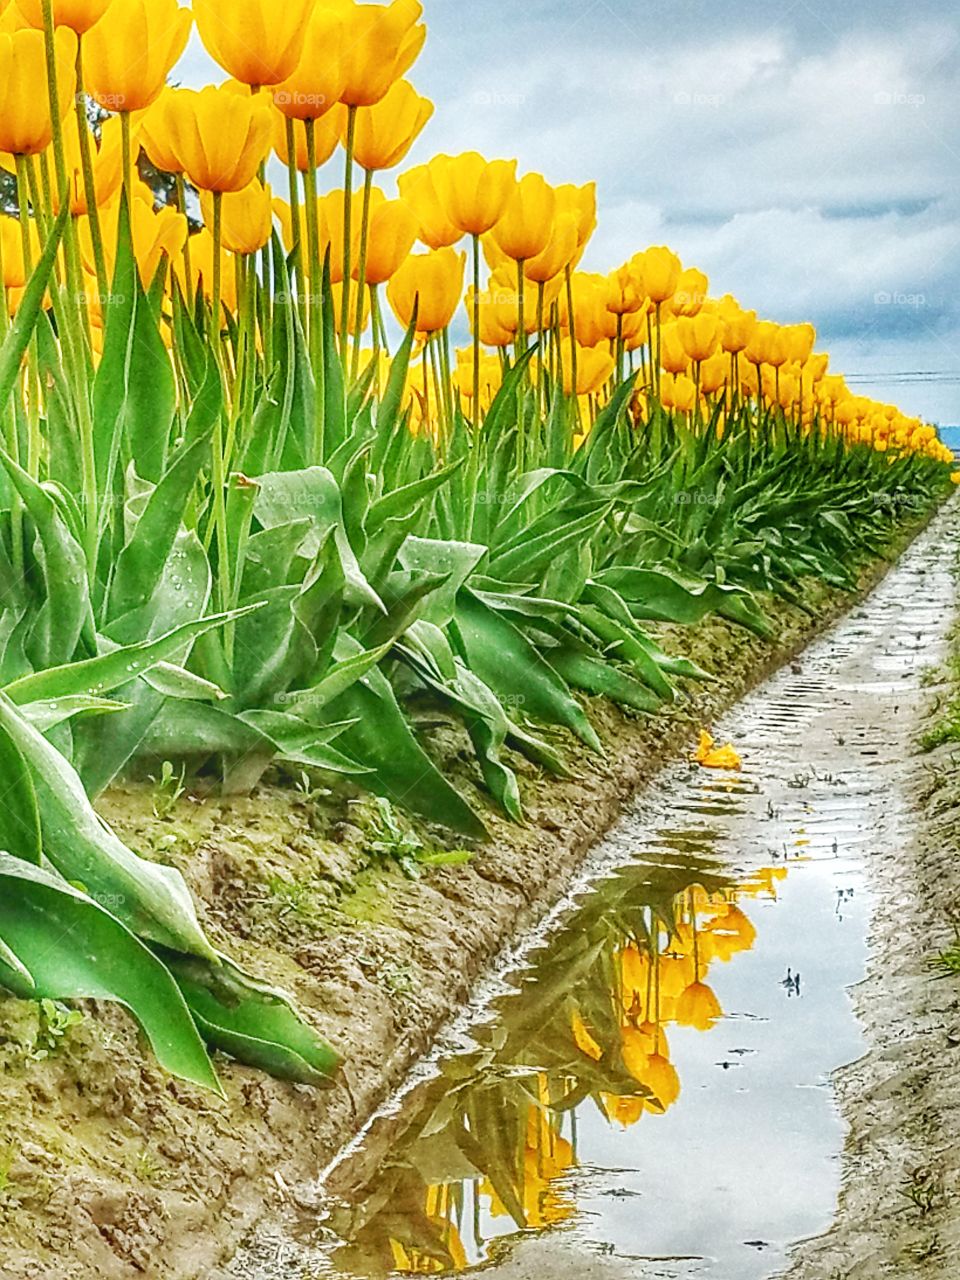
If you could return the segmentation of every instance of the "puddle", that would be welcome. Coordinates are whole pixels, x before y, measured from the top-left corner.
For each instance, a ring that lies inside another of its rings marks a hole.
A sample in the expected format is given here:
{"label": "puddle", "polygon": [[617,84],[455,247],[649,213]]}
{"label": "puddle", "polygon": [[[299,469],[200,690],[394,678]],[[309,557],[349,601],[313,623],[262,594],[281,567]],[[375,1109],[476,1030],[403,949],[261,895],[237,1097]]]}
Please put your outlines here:
{"label": "puddle", "polygon": [[327,1213],[302,1222],[294,1237],[262,1237],[233,1273],[239,1277],[339,1277],[349,1280],[467,1272],[506,1253],[519,1236],[562,1229],[587,1253],[630,1260],[630,1275],[762,1280],[783,1268],[790,1243],[827,1229],[835,1210],[844,1133],[829,1083],[831,1072],[860,1055],[862,1044],[847,989],[864,976],[871,905],[868,868],[871,849],[908,838],[907,784],[922,672],[937,660],[952,617],[951,552],[938,552],[958,523],[950,511],[914,547],[868,602],[716,726],[716,737],[733,741],[744,760],[741,774],[714,773],[683,763],[665,770],[647,800],[626,817],[599,850],[576,894],[456,1028],[404,1095],[377,1119],[326,1175]]}

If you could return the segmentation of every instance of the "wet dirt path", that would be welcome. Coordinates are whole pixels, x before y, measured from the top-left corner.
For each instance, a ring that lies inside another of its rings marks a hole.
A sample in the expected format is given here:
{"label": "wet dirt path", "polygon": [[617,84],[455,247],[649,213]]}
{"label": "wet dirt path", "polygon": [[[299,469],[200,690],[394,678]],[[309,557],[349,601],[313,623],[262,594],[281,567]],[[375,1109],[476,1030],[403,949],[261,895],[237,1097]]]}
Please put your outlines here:
{"label": "wet dirt path", "polygon": [[762,1280],[785,1269],[792,1243],[828,1229],[837,1205],[845,1130],[831,1084],[831,1074],[867,1049],[848,991],[867,972],[870,928],[878,907],[870,860],[910,843],[917,762],[913,756],[926,670],[940,658],[953,616],[953,559],[960,514],[954,506],[939,517],[868,600],[714,727],[718,740],[732,741],[744,760],[740,773],[713,772],[686,763],[670,767],[597,851],[574,894],[487,991],[393,1105],[326,1174],[327,1212],[303,1217],[293,1232],[266,1229],[227,1274],[240,1280],[336,1276],[354,1279],[472,1270],[503,1280],[644,1277]]}

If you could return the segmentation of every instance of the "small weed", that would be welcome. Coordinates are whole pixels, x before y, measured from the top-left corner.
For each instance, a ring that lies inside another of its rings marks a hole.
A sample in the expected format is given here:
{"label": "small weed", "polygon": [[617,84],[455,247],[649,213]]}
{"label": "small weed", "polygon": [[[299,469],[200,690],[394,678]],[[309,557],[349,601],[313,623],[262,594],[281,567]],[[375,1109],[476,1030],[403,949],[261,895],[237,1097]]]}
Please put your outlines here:
{"label": "small weed", "polygon": [[266,882],[267,890],[278,905],[278,914],[282,919],[291,913],[307,921],[314,921],[318,918],[320,907],[317,901],[316,886],[310,883],[292,882],[278,876],[270,879]]}
{"label": "small weed", "polygon": [[71,1009],[55,1001],[45,998],[39,1004],[38,1030],[35,1045],[30,1056],[33,1061],[41,1061],[55,1054],[62,1046],[70,1030],[84,1021],[84,1016],[80,1011]]}
{"label": "small weed", "polygon": [[419,879],[424,867],[461,865],[469,861],[473,854],[464,850],[446,851],[429,849],[417,833],[411,828],[402,826],[390,802],[384,798],[375,798],[376,812],[370,830],[373,838],[370,847],[372,853],[383,860],[394,861],[409,879]]}
{"label": "small weed", "polygon": [[943,977],[960,976],[960,930],[958,928],[953,943],[930,961],[930,965]]}
{"label": "small weed", "polygon": [[144,1147],[138,1155],[135,1166],[135,1175],[140,1182],[154,1185],[161,1183],[167,1179],[168,1173],[154,1158],[148,1147]]}
{"label": "small weed", "polygon": [[923,1170],[918,1170],[911,1174],[909,1179],[900,1190],[900,1194],[905,1198],[925,1217],[937,1208],[942,1198],[942,1188],[937,1177],[929,1171]]}
{"label": "small weed", "polygon": [[151,780],[154,784],[152,801],[154,816],[161,821],[171,815],[185,791],[185,764],[177,772],[170,761],[164,761],[159,778],[151,775]]}

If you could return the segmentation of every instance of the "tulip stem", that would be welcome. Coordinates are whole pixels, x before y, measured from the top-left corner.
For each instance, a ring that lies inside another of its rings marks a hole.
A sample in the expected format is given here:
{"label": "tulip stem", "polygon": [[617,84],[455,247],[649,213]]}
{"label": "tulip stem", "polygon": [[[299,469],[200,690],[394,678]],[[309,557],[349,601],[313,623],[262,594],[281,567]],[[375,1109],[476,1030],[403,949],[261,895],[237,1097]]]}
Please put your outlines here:
{"label": "tulip stem", "polygon": [[120,111],[122,147],[123,182],[124,189],[127,194],[128,208],[132,211],[132,192],[131,187],[132,151],[130,116],[128,111]]}
{"label": "tulip stem", "polygon": [[518,290],[517,295],[517,316],[518,320],[517,331],[516,353],[518,358],[527,348],[524,307],[525,307],[525,286],[524,263],[522,259],[517,261]]}
{"label": "tulip stem", "polygon": [[565,278],[567,302],[568,328],[570,339],[570,349],[571,383],[576,426],[580,424],[580,408],[578,390],[578,357],[576,323],[574,305],[573,274],[572,264],[568,263],[565,268]]}
{"label": "tulip stem", "polygon": [[[224,611],[229,608],[230,592],[229,549],[227,525],[225,455],[222,413],[217,413],[215,421],[212,448],[213,519],[216,532],[218,563],[217,568],[218,600],[219,608]],[[215,191],[213,195],[213,246],[212,329],[211,340],[223,378],[224,373],[221,337],[222,261],[221,251],[223,194]]]}
{"label": "tulip stem", "polygon": [[[372,170],[365,170],[363,196],[360,253],[357,280],[357,297],[354,333],[355,338],[352,364],[351,377],[355,381],[359,375],[360,350],[364,325],[363,302],[366,292],[366,280],[369,234],[369,224],[374,174]],[[346,279],[344,283],[348,287]]]}
{"label": "tulip stem", "polygon": [[187,222],[187,235],[184,243],[183,254],[185,273],[185,294],[191,314],[193,312],[194,304],[193,278],[189,220],[187,209],[186,184],[182,174],[178,174],[175,179],[177,204],[179,211],[184,217]]}
{"label": "tulip stem", "polygon": [[471,237],[472,241],[474,296],[473,301],[473,413],[475,429],[479,434],[481,424],[480,397],[481,343],[480,332],[481,311],[480,290],[481,256],[480,235],[474,232]]}
{"label": "tulip stem", "polygon": [[345,375],[347,370],[348,351],[352,262],[351,263],[353,172],[357,117],[357,106],[349,105],[348,110],[348,118],[345,148],[346,156],[345,169],[343,221],[343,291],[340,324],[341,360]]}
{"label": "tulip stem", "polygon": [[289,196],[291,215],[291,235],[298,306],[300,310],[304,331],[308,332],[306,275],[300,211],[299,172],[297,161],[295,123],[293,119],[285,118],[286,143],[288,158]]}
{"label": "tulip stem", "polygon": [[83,37],[78,36],[76,63],[76,88],[75,105],[87,217],[90,228],[96,274],[102,306],[109,290],[109,286],[92,155],[90,131],[88,127],[84,86]]}

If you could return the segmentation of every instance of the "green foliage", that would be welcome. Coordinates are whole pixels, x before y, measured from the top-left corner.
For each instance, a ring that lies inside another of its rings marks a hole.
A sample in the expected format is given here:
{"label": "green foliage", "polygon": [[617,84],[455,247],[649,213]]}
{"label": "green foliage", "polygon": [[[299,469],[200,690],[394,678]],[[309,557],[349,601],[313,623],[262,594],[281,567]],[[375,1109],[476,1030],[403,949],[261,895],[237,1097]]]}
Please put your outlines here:
{"label": "green foliage", "polygon": [[[205,1044],[291,1081],[324,1084],[338,1060],[284,997],[240,970],[208,941],[182,875],[133,852],[97,817],[90,800],[126,769],[154,769],[156,814],[168,816],[191,775],[216,775],[227,790],[250,789],[273,764],[309,771],[308,786],[343,786],[378,798],[374,851],[411,875],[470,855],[433,852],[394,812],[401,809],[472,844],[488,836],[483,812],[437,765],[416,714],[425,707],[459,726],[475,757],[474,782],[513,821],[524,819],[516,761],[563,776],[563,741],[603,750],[581,695],[606,696],[637,714],[654,713],[706,673],[660,647],[652,628],[693,626],[714,613],[764,638],[763,592],[794,599],[803,578],[851,587],[859,564],[889,537],[897,513],[875,495],[908,492],[916,504],[933,503],[946,487],[946,467],[850,445],[818,423],[803,435],[781,417],[746,406],[696,428],[656,407],[645,423],[632,420],[633,378],[622,383],[579,449],[573,406],[552,388],[543,407],[527,375],[533,351],[516,361],[482,424],[470,424],[454,405],[442,442],[410,431],[403,396],[414,333],[407,334],[379,401],[369,372],[349,385],[335,345],[332,292],[325,286],[322,350],[311,360],[279,241],[272,246],[277,298],[252,281],[264,340],[252,346],[235,326],[221,340],[202,301],[191,310],[176,291],[168,317],[141,285],[122,203],[116,269],[96,376],[68,381],[41,306],[64,220],[59,221],[0,350],[0,406],[5,411],[31,337],[50,393],[45,453],[25,467],[10,448],[0,448],[0,771],[16,802],[0,812],[0,985],[53,1002],[89,996],[123,1002],[143,1026],[161,1063],[177,1075],[218,1088]],[[228,395],[221,363],[243,373]],[[164,327],[176,337],[177,360],[168,359]],[[72,419],[86,424],[79,458]],[[89,945],[66,946],[63,928]]]}

